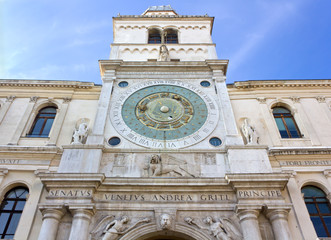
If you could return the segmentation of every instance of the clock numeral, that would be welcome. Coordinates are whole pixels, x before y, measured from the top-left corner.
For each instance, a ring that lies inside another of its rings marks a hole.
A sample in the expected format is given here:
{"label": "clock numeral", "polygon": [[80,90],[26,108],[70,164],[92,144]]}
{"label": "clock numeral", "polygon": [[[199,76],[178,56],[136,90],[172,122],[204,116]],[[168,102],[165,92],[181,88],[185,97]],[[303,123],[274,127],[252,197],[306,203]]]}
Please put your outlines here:
{"label": "clock numeral", "polygon": [[201,137],[200,135],[196,135],[192,137],[194,138],[193,139],[196,141],[197,141],[202,138]]}

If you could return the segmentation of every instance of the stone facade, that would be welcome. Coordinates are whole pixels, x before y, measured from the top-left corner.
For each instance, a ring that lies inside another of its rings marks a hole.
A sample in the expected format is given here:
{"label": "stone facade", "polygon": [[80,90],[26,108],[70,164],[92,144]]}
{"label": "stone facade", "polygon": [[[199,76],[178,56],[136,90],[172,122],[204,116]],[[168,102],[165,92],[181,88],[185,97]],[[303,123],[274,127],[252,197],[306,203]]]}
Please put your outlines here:
{"label": "stone facade", "polygon": [[[15,233],[15,239],[64,240],[151,240],[162,239],[185,240],[239,239],[252,240],[316,239],[317,235],[305,204],[301,189],[306,186],[315,186],[322,190],[329,200],[331,188],[331,91],[331,80],[245,81],[226,85],[227,60],[218,60],[211,36],[213,18],[208,16],[179,16],[170,6],[150,7],[142,15],[114,17],[114,39],[109,60],[100,60],[100,67],[103,85],[97,86],[92,83],[59,81],[0,80],[0,196],[2,201],[10,190],[21,186],[28,189],[29,194]],[[289,110],[301,135],[295,138],[283,138],[273,115],[274,107],[282,107]],[[56,114],[48,136],[32,136],[32,132],[42,109],[50,106],[56,109]],[[154,30],[160,34],[160,42],[148,43]],[[166,43],[171,33],[176,33],[177,43]]]}

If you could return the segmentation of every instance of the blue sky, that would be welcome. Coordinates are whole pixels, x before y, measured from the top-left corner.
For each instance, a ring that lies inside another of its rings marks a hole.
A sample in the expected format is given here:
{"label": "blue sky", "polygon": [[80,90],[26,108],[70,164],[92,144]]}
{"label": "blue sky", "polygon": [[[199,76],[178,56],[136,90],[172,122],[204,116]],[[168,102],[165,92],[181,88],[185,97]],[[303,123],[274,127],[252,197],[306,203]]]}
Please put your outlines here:
{"label": "blue sky", "polygon": [[213,33],[213,40],[216,44],[219,59],[230,59],[227,77],[227,82],[250,80],[281,79],[331,79],[331,12],[331,0],[179,0],[175,1],[143,0],[93,0],[0,0],[0,79],[80,80],[101,83],[98,63],[98,59],[108,59],[112,40],[112,17],[119,13],[123,15],[140,14],[150,6],[171,4],[178,14],[189,15],[200,15],[207,14],[215,17]]}

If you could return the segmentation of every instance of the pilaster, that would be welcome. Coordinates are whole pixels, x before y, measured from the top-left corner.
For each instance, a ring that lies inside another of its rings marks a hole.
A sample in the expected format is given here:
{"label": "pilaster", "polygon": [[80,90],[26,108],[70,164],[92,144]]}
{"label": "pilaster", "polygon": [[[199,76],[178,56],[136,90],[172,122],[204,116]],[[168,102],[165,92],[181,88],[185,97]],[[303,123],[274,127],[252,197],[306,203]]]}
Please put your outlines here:
{"label": "pilaster", "polygon": [[217,91],[217,95],[219,99],[219,102],[221,106],[220,113],[222,115],[222,119],[224,119],[224,121],[226,132],[226,145],[243,145],[243,141],[240,134],[239,133],[237,128],[235,119],[227,89],[226,83],[225,80],[226,78],[223,72],[223,70],[214,69],[213,72],[213,78]]}
{"label": "pilaster", "polygon": [[309,137],[312,143],[312,145],[316,146],[320,146],[321,144],[318,136],[313,125],[312,124],[309,119],[308,116],[309,113],[306,112],[304,108],[304,105],[302,105],[299,97],[293,97],[291,98],[297,111],[294,112],[293,115],[294,118],[297,123],[302,135],[305,131],[305,129],[309,129]]}
{"label": "pilaster", "polygon": [[[8,169],[4,168],[0,168],[0,187],[2,182],[2,181],[8,173]],[[0,201],[1,202],[2,202],[1,198]]]}
{"label": "pilaster", "polygon": [[24,113],[18,125],[14,134],[11,139],[11,141],[7,144],[10,145],[17,145],[19,140],[26,125],[38,98],[39,97],[33,96],[35,97],[31,97],[27,107],[26,108]]}
{"label": "pilaster", "polygon": [[6,99],[5,103],[1,106],[0,113],[0,124],[1,124],[4,118],[10,107],[12,103],[16,97],[14,96],[8,96]]}
{"label": "pilaster", "polygon": [[65,117],[67,112],[68,106],[71,100],[70,98],[64,98],[61,107],[61,109],[58,109],[57,112],[56,117],[52,126],[52,128],[50,134],[50,138],[47,145],[50,146],[55,146],[58,139],[58,137],[61,131],[64,120]]}
{"label": "pilaster", "polygon": [[301,190],[298,185],[296,179],[296,172],[294,171],[286,171],[286,173],[290,175],[287,185],[288,192],[293,204],[294,212],[296,214],[296,218],[299,224],[299,227],[302,233],[303,240],[304,239],[317,239],[317,236],[314,228],[312,224],[311,223],[309,214],[306,206],[302,196]]}
{"label": "pilaster", "polygon": [[265,120],[266,125],[268,130],[268,135],[271,143],[275,146],[280,146],[282,145],[280,139],[279,140],[279,135],[277,127],[275,127],[275,124],[271,124],[275,121],[272,116],[272,110],[268,108],[268,105],[266,104],[267,100],[265,97],[258,97],[257,100],[259,103],[260,112]]}

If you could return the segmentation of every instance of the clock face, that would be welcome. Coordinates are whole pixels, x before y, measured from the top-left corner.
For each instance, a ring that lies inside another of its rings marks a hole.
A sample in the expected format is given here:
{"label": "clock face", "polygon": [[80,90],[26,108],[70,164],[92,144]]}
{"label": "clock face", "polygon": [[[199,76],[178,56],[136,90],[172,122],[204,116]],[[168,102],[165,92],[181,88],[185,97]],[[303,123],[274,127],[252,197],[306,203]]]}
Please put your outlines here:
{"label": "clock face", "polygon": [[139,84],[133,87],[120,96],[112,108],[110,114],[113,125],[122,136],[139,145],[151,148],[180,148],[192,145],[206,138],[216,126],[218,118],[217,106],[212,99],[198,88],[189,84],[177,81],[153,81]]}

